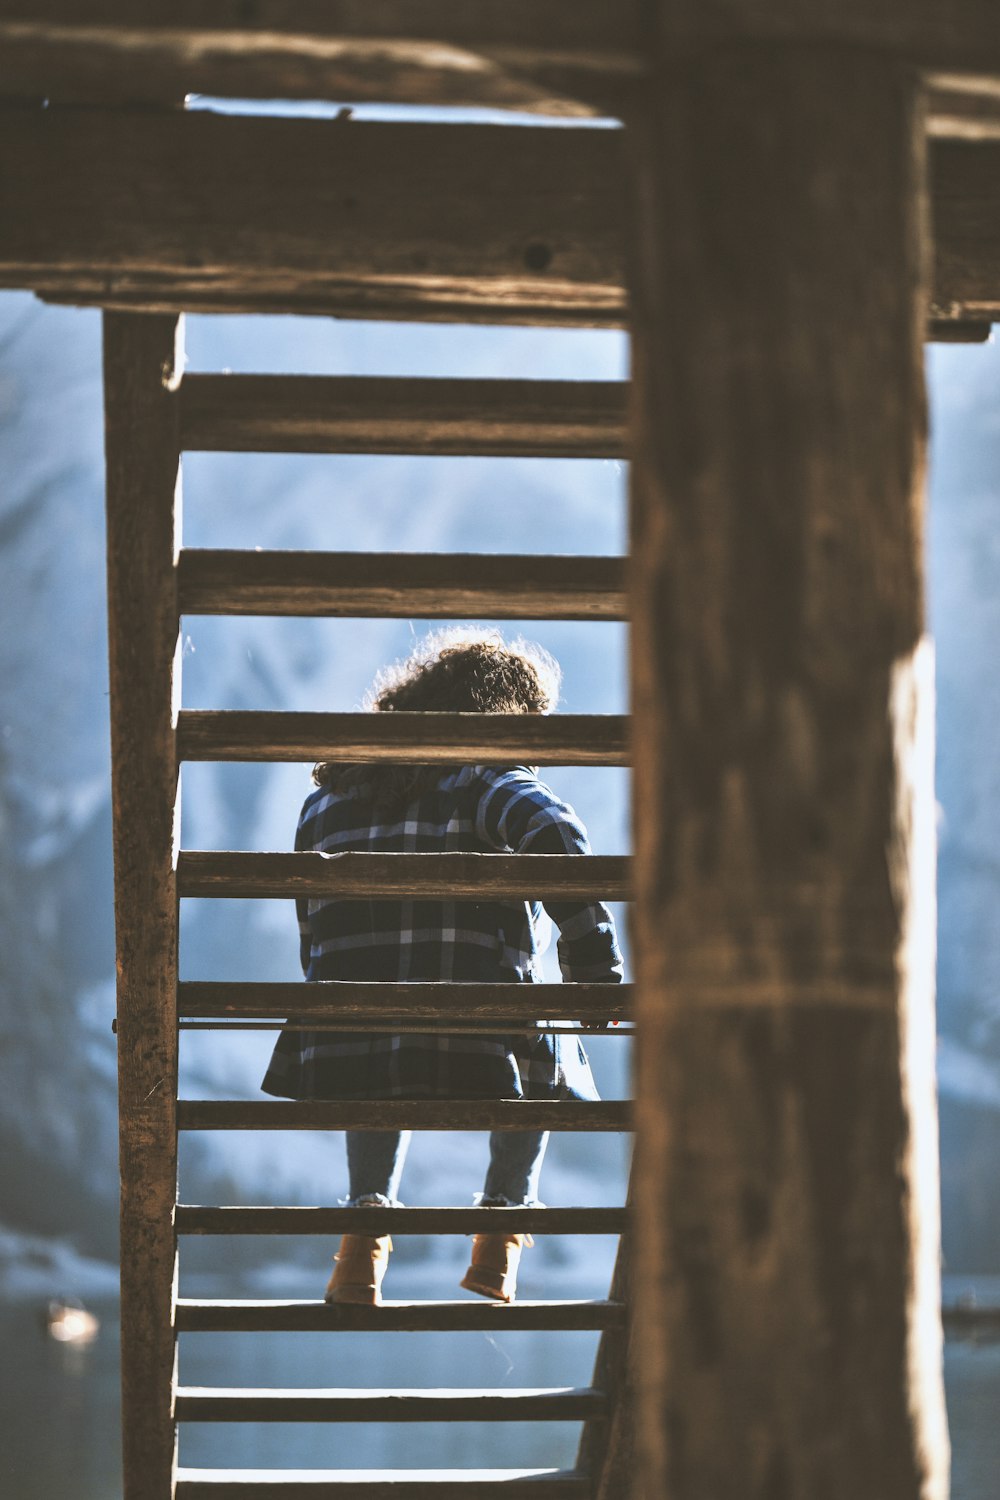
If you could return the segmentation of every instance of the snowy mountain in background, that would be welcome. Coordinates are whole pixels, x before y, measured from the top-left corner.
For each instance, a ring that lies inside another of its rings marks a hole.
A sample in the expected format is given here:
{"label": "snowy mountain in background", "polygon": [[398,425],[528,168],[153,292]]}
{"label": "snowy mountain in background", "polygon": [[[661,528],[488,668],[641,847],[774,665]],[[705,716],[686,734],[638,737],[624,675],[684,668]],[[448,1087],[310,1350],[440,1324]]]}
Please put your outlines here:
{"label": "snowy mountain in background", "polygon": [[[0,536],[4,577],[0,661],[0,1123],[0,1220],[13,1244],[48,1236],[89,1256],[113,1256],[117,1208],[113,945],[105,621],[99,316],[0,296]],[[951,1269],[1000,1270],[1000,1194],[992,1171],[1000,1141],[1000,930],[997,919],[1000,776],[990,728],[1000,717],[1000,675],[992,672],[1000,630],[1000,351],[943,348],[931,356],[937,434],[930,570],[940,696],[942,1110],[947,1258]],[[619,553],[626,547],[625,474],[616,462],[218,455],[186,458],[184,540],[192,546],[382,550]],[[277,372],[622,378],[626,341],[612,332],[398,326],[317,320],[196,318],[188,321],[189,367]],[[186,707],[306,709],[358,707],[377,666],[408,651],[420,623],[236,618],[185,621],[184,700]],[[181,1197],[202,1202],[333,1202],[347,1190],[340,1142],[318,1134],[209,1134],[182,1139]],[[183,842],[190,848],[282,849],[290,846],[308,767],[189,765],[183,774]],[[296,938],[289,902],[184,902],[180,964],[185,978],[297,978]],[[626,708],[625,632],[619,625],[525,623],[522,631],[551,649],[564,665],[564,711],[618,712]],[[184,1033],[182,1091],[190,1097],[255,1097],[273,1038],[269,1033]],[[552,1203],[621,1202],[626,1166],[624,1142],[602,1135],[554,1140],[542,1190]],[[403,1185],[408,1202],[465,1202],[480,1185],[486,1142],[463,1135],[417,1140]],[[627,779],[622,771],[553,769],[548,778],[581,811],[599,853],[627,850]],[[627,1093],[627,1042],[610,1036],[587,1042],[606,1097]]]}

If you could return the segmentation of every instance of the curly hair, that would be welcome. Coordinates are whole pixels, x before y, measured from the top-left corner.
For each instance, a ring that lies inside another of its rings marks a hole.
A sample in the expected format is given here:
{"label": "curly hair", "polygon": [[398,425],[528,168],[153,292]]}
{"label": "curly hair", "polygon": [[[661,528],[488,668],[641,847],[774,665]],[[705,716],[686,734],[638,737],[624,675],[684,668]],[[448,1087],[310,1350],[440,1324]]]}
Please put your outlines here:
{"label": "curly hair", "polygon": [[[408,658],[380,671],[366,697],[364,707],[371,712],[446,712],[512,714],[549,712],[557,703],[562,673],[556,660],[540,646],[518,639],[507,644],[499,632],[447,629],[429,635],[420,642]],[[371,788],[374,801],[391,808],[401,806],[438,780],[448,768],[442,765],[361,765],[322,761],[313,768],[314,783],[339,791],[363,784]]]}

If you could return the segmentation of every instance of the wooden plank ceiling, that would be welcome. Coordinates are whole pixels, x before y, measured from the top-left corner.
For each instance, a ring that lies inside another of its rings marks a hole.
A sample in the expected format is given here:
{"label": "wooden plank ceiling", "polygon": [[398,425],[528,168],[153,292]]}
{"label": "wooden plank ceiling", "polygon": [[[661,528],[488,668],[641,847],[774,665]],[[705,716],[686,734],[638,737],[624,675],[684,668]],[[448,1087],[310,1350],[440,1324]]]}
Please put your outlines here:
{"label": "wooden plank ceiling", "polygon": [[[0,95],[122,101],[181,98],[189,91],[239,97],[376,100],[457,105],[482,104],[573,115],[609,106],[645,73],[650,55],[640,0],[399,0],[216,0],[146,0],[140,10],[132,0],[4,0],[0,17]],[[880,50],[943,76],[1000,74],[1000,12],[992,0],[913,0],[905,8],[895,0],[713,0],[675,0],[663,25],[675,51],[717,40],[842,44]]]}
{"label": "wooden plank ceiling", "polygon": [[[623,220],[625,208],[623,133],[619,130],[234,117],[201,112],[31,107],[7,104],[0,129],[0,287],[30,287],[49,298],[119,307],[245,311],[295,311],[360,316],[617,326],[625,321]],[[1000,141],[935,139],[931,143],[935,270],[930,317],[988,319],[1000,305]]]}

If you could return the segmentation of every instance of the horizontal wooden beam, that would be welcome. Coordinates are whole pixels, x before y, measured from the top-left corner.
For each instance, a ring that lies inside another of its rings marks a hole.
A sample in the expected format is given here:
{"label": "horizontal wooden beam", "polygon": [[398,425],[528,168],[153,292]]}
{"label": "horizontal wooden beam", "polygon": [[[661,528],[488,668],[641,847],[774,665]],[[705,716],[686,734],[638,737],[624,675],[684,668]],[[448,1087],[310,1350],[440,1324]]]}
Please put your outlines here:
{"label": "horizontal wooden beam", "polygon": [[588,855],[416,854],[346,852],[341,854],[186,851],[179,855],[177,881],[180,897],[276,899],[300,896],[397,899],[403,897],[487,899],[628,899],[629,857]]}
{"label": "horizontal wooden beam", "polygon": [[539,1130],[597,1132],[625,1132],[630,1130],[631,1112],[629,1101],[521,1100],[476,1099],[451,1101],[398,1099],[337,1101],[325,1100],[268,1101],[188,1100],[178,1101],[178,1128],[182,1130],[403,1130],[468,1131]]}
{"label": "horizontal wooden beam", "polygon": [[369,1235],[504,1233],[618,1235],[625,1231],[627,1210],[617,1207],[551,1208],[498,1207],[394,1208],[377,1206],[345,1207],[262,1207],[179,1205],[175,1212],[175,1228],[181,1235],[330,1235],[348,1232]]}
{"label": "horizontal wooden beam", "polygon": [[592,324],[621,323],[625,305],[621,263],[624,202],[619,131],[236,117],[201,113],[9,108],[0,123],[0,286],[30,286],[47,294],[122,306],[320,311],[350,315],[476,318]]}
{"label": "horizontal wooden beam", "polygon": [[884,54],[887,64],[894,58],[923,70],[952,70],[977,74],[1000,74],[1000,18],[989,0],[908,0],[904,5],[895,0],[715,0],[707,7],[699,0],[678,0],[661,14],[661,39],[669,54],[723,46],[735,49],[739,44],[810,45],[828,50],[836,48]]}
{"label": "horizontal wooden beam", "polygon": [[606,1409],[606,1395],[592,1388],[524,1389],[404,1389],[314,1388],[310,1389],[222,1388],[179,1387],[175,1396],[175,1414],[178,1421],[215,1422],[300,1422],[579,1421],[600,1417]]}
{"label": "horizontal wooden beam", "polygon": [[222,1301],[179,1298],[176,1311],[176,1325],[178,1332],[267,1331],[421,1331],[590,1330],[624,1326],[624,1308],[620,1302],[581,1300],[503,1303],[454,1301],[385,1302],[376,1307],[304,1301]]}
{"label": "horizontal wooden beam", "polygon": [[279,452],[625,458],[627,385],[622,381],[373,378],[192,374],[184,377],[179,391],[181,442],[186,450]]}
{"label": "horizontal wooden beam", "polygon": [[630,984],[548,983],[526,985],[506,983],[391,983],[333,981],[288,982],[184,981],[177,986],[177,1012],[179,1017],[270,1017],[291,1015],[298,1018],[364,1021],[397,1017],[412,1020],[534,1020],[541,1016],[551,1019],[607,1020],[627,1019],[631,1013],[634,989]]}
{"label": "horizontal wooden beam", "polygon": [[177,1470],[176,1500],[328,1500],[360,1500],[479,1500],[489,1500],[503,1490],[503,1500],[590,1500],[592,1493],[590,1477],[582,1472],[550,1469],[283,1470],[194,1469],[181,1467]]}
{"label": "horizontal wooden beam", "polygon": [[979,321],[967,319],[954,319],[952,320],[931,320],[927,327],[926,341],[930,343],[982,344],[992,341],[992,324],[988,321]]}
{"label": "horizontal wooden beam", "polygon": [[[624,323],[625,133],[619,130],[326,121],[218,116],[206,113],[21,108],[4,110],[0,139],[0,286],[33,288],[51,299],[127,308],[319,313],[393,318],[607,325]],[[1000,304],[996,193],[1000,141],[932,140],[930,150],[936,265],[928,316],[938,321],[980,321]]]}
{"label": "horizontal wooden beam", "polygon": [[360,617],[622,620],[626,615],[625,559],[613,557],[473,554],[270,552],[200,549],[184,549],[178,563],[179,603],[183,614],[231,614]]}
{"label": "horizontal wooden beam", "polygon": [[381,0],[376,7],[359,0],[268,0],[251,14],[239,0],[217,0],[208,8],[191,0],[130,6],[126,0],[7,0],[0,26],[0,94],[94,101],[172,101],[192,92],[236,97],[492,106],[565,115],[593,113],[589,100],[612,97],[641,70],[635,0],[580,0],[569,10],[562,0],[478,0],[474,7],[445,0]]}
{"label": "horizontal wooden beam", "polygon": [[[475,7],[446,0],[384,0],[377,6],[353,0],[271,0],[251,17],[240,0],[216,0],[209,10],[195,0],[143,5],[141,12],[124,0],[7,0],[0,23],[0,97],[95,102],[173,102],[190,93],[244,98],[367,101],[490,107],[571,116],[624,107],[650,59],[636,0],[580,0],[570,8],[561,0],[479,0]],[[1000,37],[988,0],[954,0],[945,10],[928,0],[902,13],[892,0],[847,7],[839,0],[728,1],[711,9],[677,6],[672,20],[679,46],[742,40],[851,44],[891,51],[925,69],[942,73],[945,92],[955,90],[951,73],[1000,74]]]}
{"label": "horizontal wooden beam", "polygon": [[178,718],[178,757],[187,761],[338,761],[352,763],[528,765],[626,765],[628,761],[628,718],[616,715],[527,715],[424,713],[311,713],[184,710]]}
{"label": "horizontal wooden beam", "polygon": [[986,321],[1000,313],[1000,193],[996,190],[1000,177],[1000,141],[934,141],[930,156],[930,173],[935,231],[934,302],[953,314],[963,309],[966,317]]}

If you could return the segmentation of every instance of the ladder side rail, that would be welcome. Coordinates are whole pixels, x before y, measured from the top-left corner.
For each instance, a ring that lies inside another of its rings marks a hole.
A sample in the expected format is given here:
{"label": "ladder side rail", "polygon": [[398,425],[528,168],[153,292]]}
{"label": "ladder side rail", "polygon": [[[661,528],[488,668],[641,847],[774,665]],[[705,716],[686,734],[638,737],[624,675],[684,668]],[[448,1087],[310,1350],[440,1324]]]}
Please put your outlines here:
{"label": "ladder side rail", "polygon": [[173,1221],[177,1176],[176,1094],[178,1045],[175,1019],[178,919],[176,887],[176,838],[180,814],[173,704],[179,692],[179,613],[175,574],[180,464],[179,430],[171,377],[180,367],[180,321],[176,317],[109,313],[104,318],[109,626],[118,997],[117,1015],[120,1119],[123,1461],[125,1500],[169,1500],[175,1485],[176,1435],[172,1405],[176,1350],[174,1327],[176,1240]]}
{"label": "ladder side rail", "polygon": [[[590,1477],[592,1500],[616,1500],[628,1492],[632,1467],[633,1446],[632,1401],[629,1386],[629,1332],[627,1324],[602,1329],[596,1356],[591,1387],[602,1395],[605,1405],[585,1420],[581,1434],[576,1466]],[[623,1231],[619,1244],[608,1298],[629,1308],[632,1304],[629,1268],[629,1242]],[[632,1196],[630,1183],[626,1210],[628,1214]]]}

